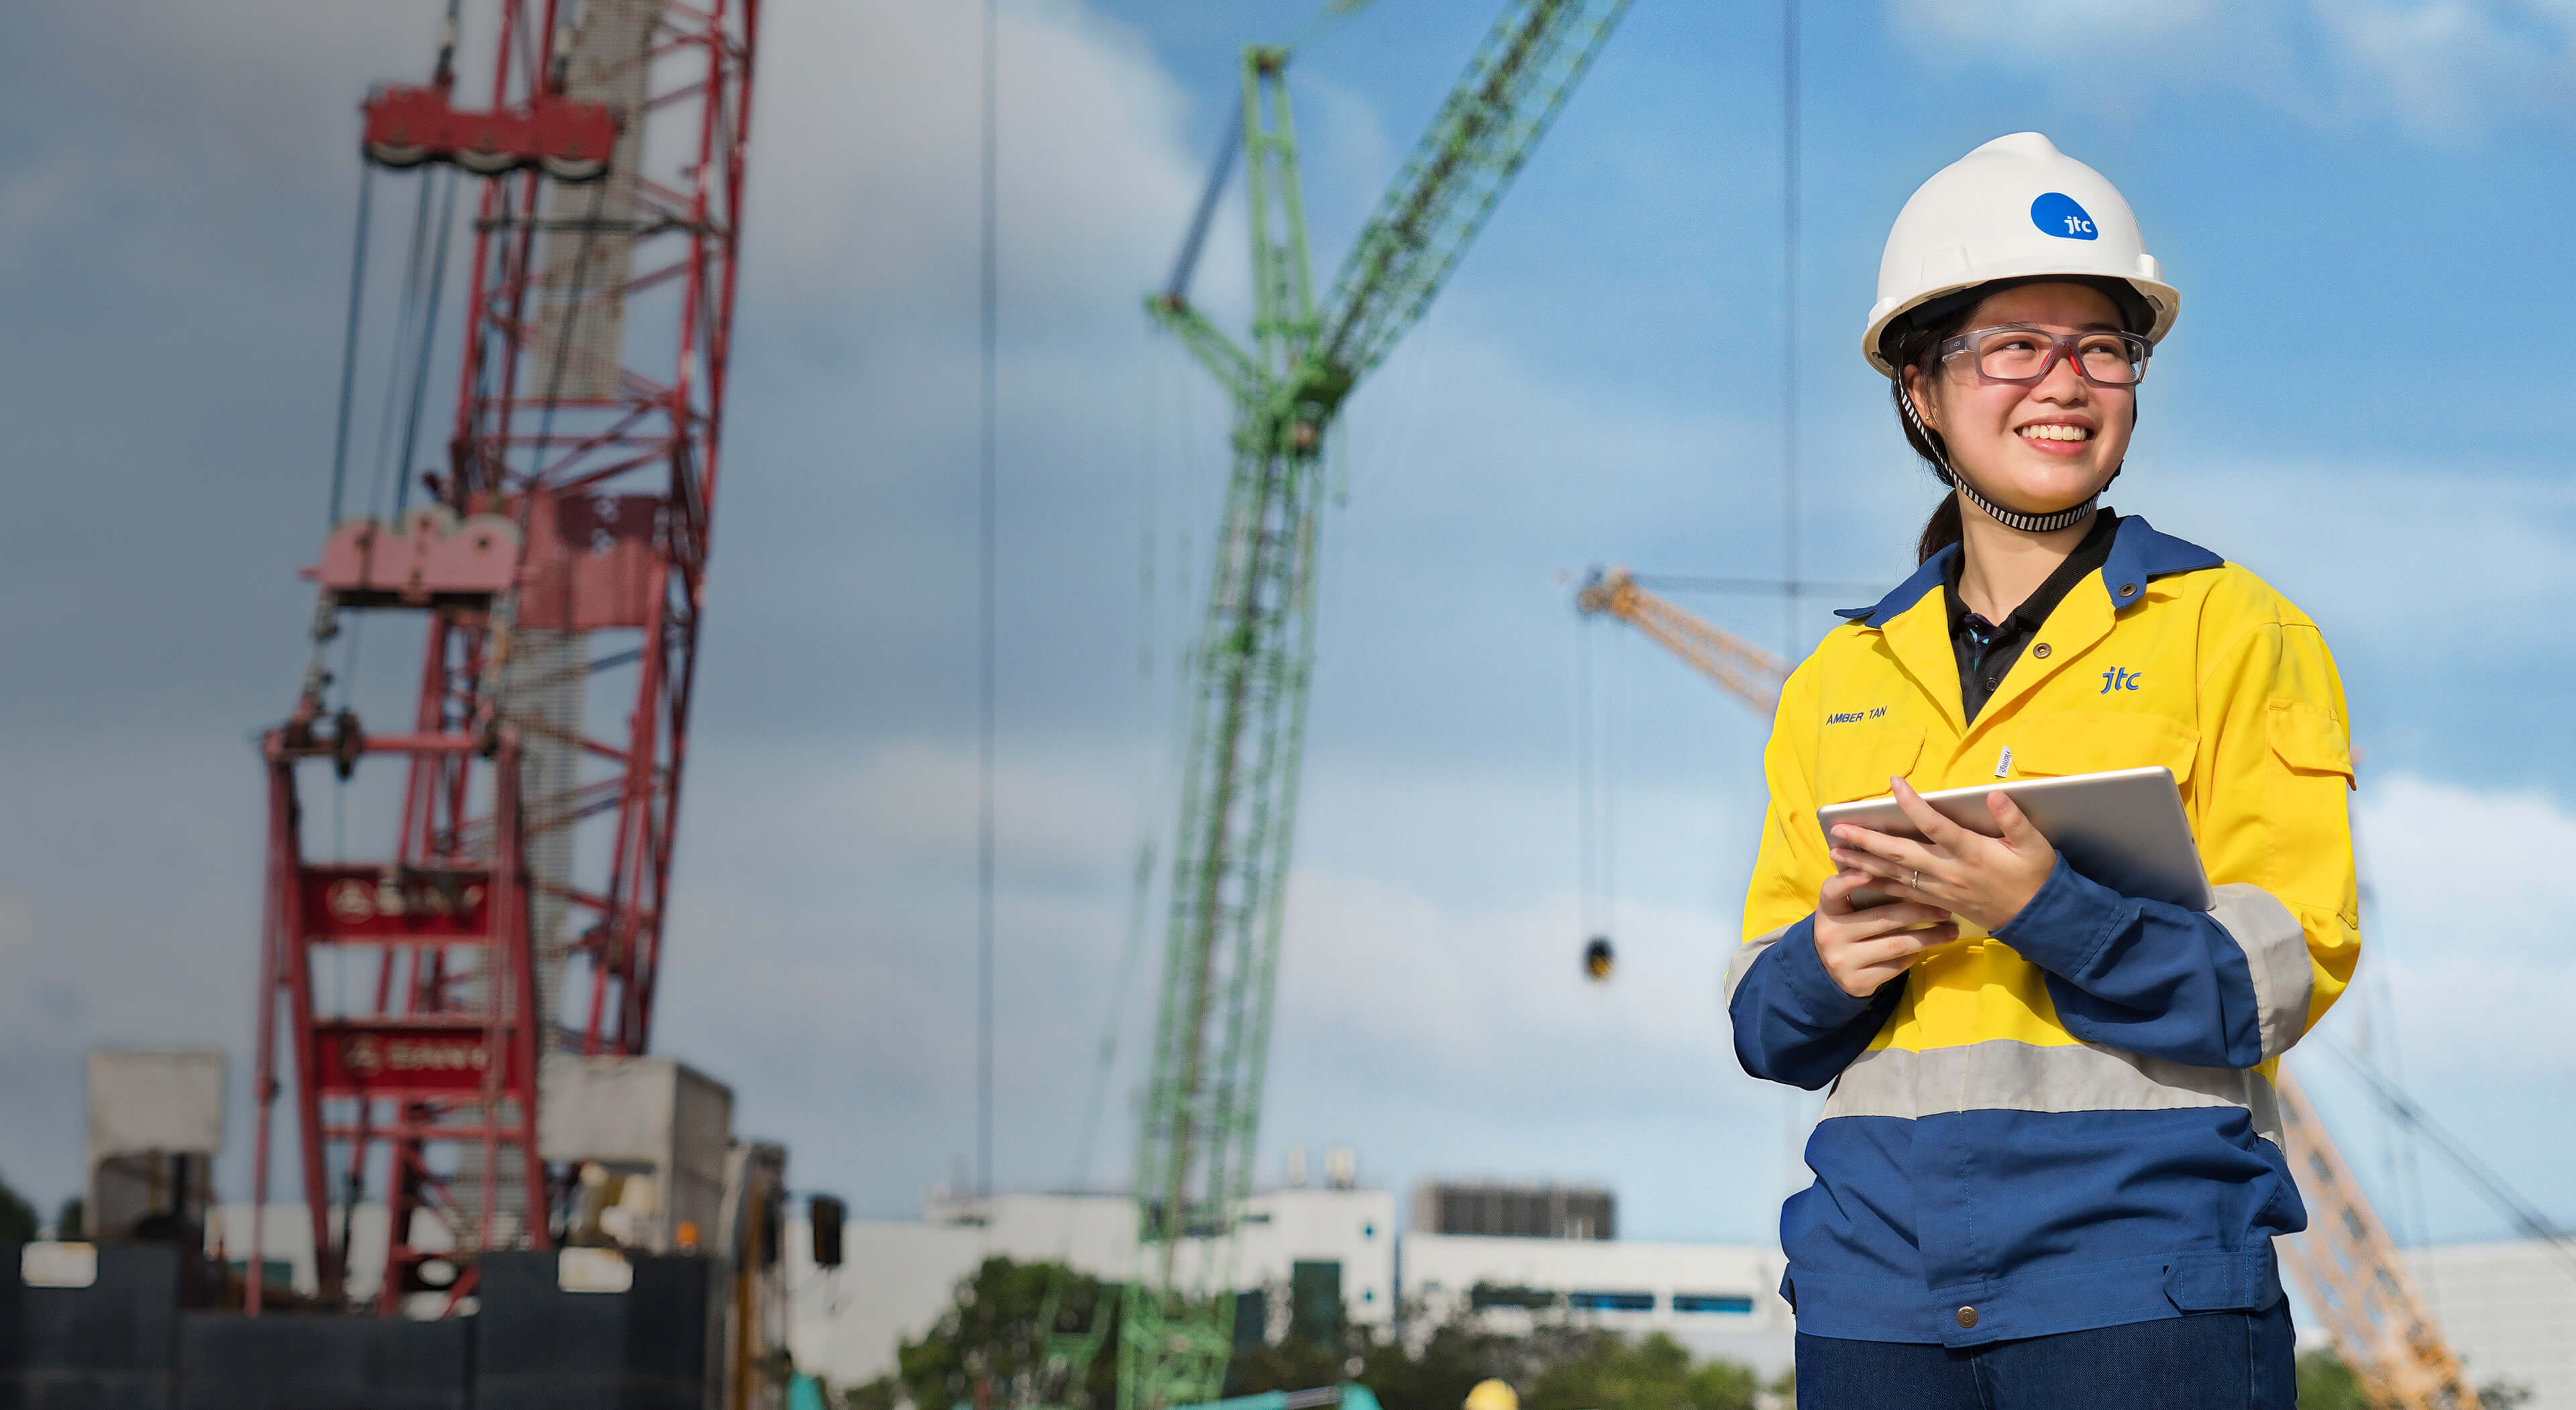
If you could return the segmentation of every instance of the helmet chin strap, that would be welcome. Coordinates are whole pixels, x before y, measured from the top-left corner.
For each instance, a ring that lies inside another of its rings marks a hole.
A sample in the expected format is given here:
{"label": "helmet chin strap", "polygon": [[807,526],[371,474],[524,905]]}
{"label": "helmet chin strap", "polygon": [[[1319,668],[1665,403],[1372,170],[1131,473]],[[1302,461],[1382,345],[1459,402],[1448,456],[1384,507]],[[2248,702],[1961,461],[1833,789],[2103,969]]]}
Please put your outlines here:
{"label": "helmet chin strap", "polygon": [[1988,517],[2009,528],[2026,533],[2044,533],[2065,529],[2081,521],[2096,509],[2100,491],[2074,506],[2046,515],[2031,515],[2009,510],[1994,503],[1981,493],[1965,475],[1956,471],[1917,414],[1909,392],[1899,387],[1900,403],[1908,422],[1936,452],[1936,475],[1947,486],[1954,486],[1963,498]]}

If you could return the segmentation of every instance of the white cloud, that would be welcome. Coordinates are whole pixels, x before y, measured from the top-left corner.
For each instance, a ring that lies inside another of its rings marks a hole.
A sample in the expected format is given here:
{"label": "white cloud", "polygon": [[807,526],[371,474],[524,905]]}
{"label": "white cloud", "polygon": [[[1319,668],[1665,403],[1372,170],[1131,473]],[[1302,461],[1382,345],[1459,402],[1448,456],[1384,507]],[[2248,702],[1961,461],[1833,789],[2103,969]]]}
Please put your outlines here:
{"label": "white cloud", "polygon": [[2365,963],[2385,966],[2410,1064],[2436,1084],[2504,1070],[2526,1077],[2576,1077],[2576,1059],[2562,1039],[2576,1012],[2576,946],[2557,885],[2576,850],[2576,815],[2544,795],[2485,792],[2402,774],[2383,781],[2367,781],[2356,809],[2356,827],[2374,903],[2365,918]]}
{"label": "white cloud", "polygon": [[[2113,102],[2141,84],[2187,87],[2213,83],[2238,89],[2313,122],[2330,122],[2388,114],[2419,137],[2449,140],[2527,111],[2534,103],[2558,108],[2576,100],[2576,8],[2557,0],[2269,0],[2232,6],[2193,0],[2067,5],[2038,0],[1889,0],[1893,28],[1922,46],[1963,62],[2000,62],[2048,81],[2092,86]],[[2070,53],[2089,60],[2069,67]]]}
{"label": "white cloud", "polygon": [[[2108,495],[2123,512],[2145,514],[2162,529],[2200,542],[2251,568],[2293,599],[2325,628],[2329,644],[2440,641],[2464,658],[2527,651],[2536,638],[2554,638],[2557,628],[2524,608],[2576,589],[2576,488],[2558,476],[2421,465],[2211,462],[2148,447]],[[2368,729],[2371,702],[2362,702],[2359,724]]]}
{"label": "white cloud", "polygon": [[[781,8],[764,37],[751,239],[763,258],[747,267],[761,289],[801,297],[846,293],[950,312],[974,283],[980,238],[981,12],[974,6],[871,3]],[[1133,32],[1080,6],[1006,5],[998,41],[1000,275],[1016,338],[1058,319],[1096,315],[1103,288],[1134,289],[1113,311],[1129,316],[1181,233],[1205,160],[1184,145],[1187,96]],[[1211,272],[1240,267],[1235,239],[1213,240]]]}

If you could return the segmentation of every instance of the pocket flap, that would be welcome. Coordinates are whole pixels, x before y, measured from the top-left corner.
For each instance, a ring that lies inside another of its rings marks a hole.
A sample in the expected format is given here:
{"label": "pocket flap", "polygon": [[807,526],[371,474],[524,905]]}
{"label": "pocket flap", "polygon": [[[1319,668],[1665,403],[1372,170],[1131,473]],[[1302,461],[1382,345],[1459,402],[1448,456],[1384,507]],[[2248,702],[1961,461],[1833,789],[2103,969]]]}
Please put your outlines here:
{"label": "pocket flap", "polygon": [[2163,1286],[2169,1300],[2182,1312],[2257,1311],[2268,1308],[2280,1295],[2280,1285],[2271,1250],[2267,1247],[2245,1251],[2178,1254],[2167,1259]]}
{"label": "pocket flap", "polygon": [[1821,805],[1888,795],[1891,776],[1906,776],[1915,768],[1925,732],[1920,724],[1875,724],[1858,728],[1827,726],[1819,750],[1816,802]]}
{"label": "pocket flap", "polygon": [[2161,715],[2103,711],[2034,713],[2005,728],[1995,737],[2014,748],[2013,768],[2018,775],[2053,776],[2160,765],[2171,771],[2178,785],[2191,776],[2199,742],[2199,733]]}
{"label": "pocket flap", "polygon": [[2275,754],[2294,771],[2339,775],[2352,787],[2355,771],[2346,728],[2341,721],[2322,708],[2299,701],[2275,698],[2269,701],[2267,726],[2269,742]]}

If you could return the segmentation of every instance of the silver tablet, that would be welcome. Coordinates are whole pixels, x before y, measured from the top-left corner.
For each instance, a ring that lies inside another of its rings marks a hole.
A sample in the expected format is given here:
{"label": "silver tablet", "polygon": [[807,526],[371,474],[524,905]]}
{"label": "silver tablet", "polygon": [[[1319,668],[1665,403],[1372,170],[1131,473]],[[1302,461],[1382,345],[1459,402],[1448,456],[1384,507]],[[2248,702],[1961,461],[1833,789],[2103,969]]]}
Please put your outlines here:
{"label": "silver tablet", "polygon": [[[2122,894],[2207,911],[2214,899],[2172,776],[2166,767],[2154,766],[2061,776],[2030,778],[1923,793],[1924,800],[1956,823],[1989,837],[1999,834],[1985,799],[1995,791],[2008,795],[2077,872]],[[1827,805],[1817,812],[1831,846],[1831,828],[1845,822],[1920,841],[1920,835],[1891,796]],[[1852,893],[1856,908],[1880,904],[1891,898],[1866,889]]]}

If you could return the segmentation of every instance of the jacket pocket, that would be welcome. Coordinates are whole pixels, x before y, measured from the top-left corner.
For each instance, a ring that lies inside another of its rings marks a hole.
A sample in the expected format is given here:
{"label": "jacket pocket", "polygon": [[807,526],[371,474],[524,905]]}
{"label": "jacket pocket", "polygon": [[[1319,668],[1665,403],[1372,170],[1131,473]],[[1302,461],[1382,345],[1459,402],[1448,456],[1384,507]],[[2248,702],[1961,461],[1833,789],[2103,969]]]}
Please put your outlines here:
{"label": "jacket pocket", "polygon": [[2267,719],[2268,741],[2273,752],[2295,773],[2338,776],[2348,789],[2354,786],[2355,770],[2345,726],[2328,711],[2301,701],[2275,698],[2268,702]]}
{"label": "jacket pocket", "polygon": [[2013,749],[2014,775],[2054,776],[2160,765],[2170,770],[2179,786],[2191,776],[2199,741],[2198,732],[2159,714],[2105,712],[2041,712],[2024,716],[1996,733],[1995,738]]}
{"label": "jacket pocket", "polygon": [[2359,898],[2350,843],[2348,809],[2355,768],[2344,724],[2327,710],[2305,702],[2275,697],[2268,701],[2266,728],[2272,763],[2279,765],[2266,770],[2263,787],[2264,887],[2290,904],[2337,915],[2346,927],[2359,927]]}
{"label": "jacket pocket", "polygon": [[2163,1287],[2169,1300],[2181,1312],[2256,1311],[2267,1309],[2280,1295],[2280,1283],[2272,1252],[2268,1247],[2251,1250],[2173,1255],[2166,1264]]}
{"label": "jacket pocket", "polygon": [[1858,729],[1828,725],[1819,750],[1815,800],[1821,805],[1888,795],[1890,777],[1909,775],[1918,760],[1924,736],[1923,727],[1915,724],[1879,724]]}

